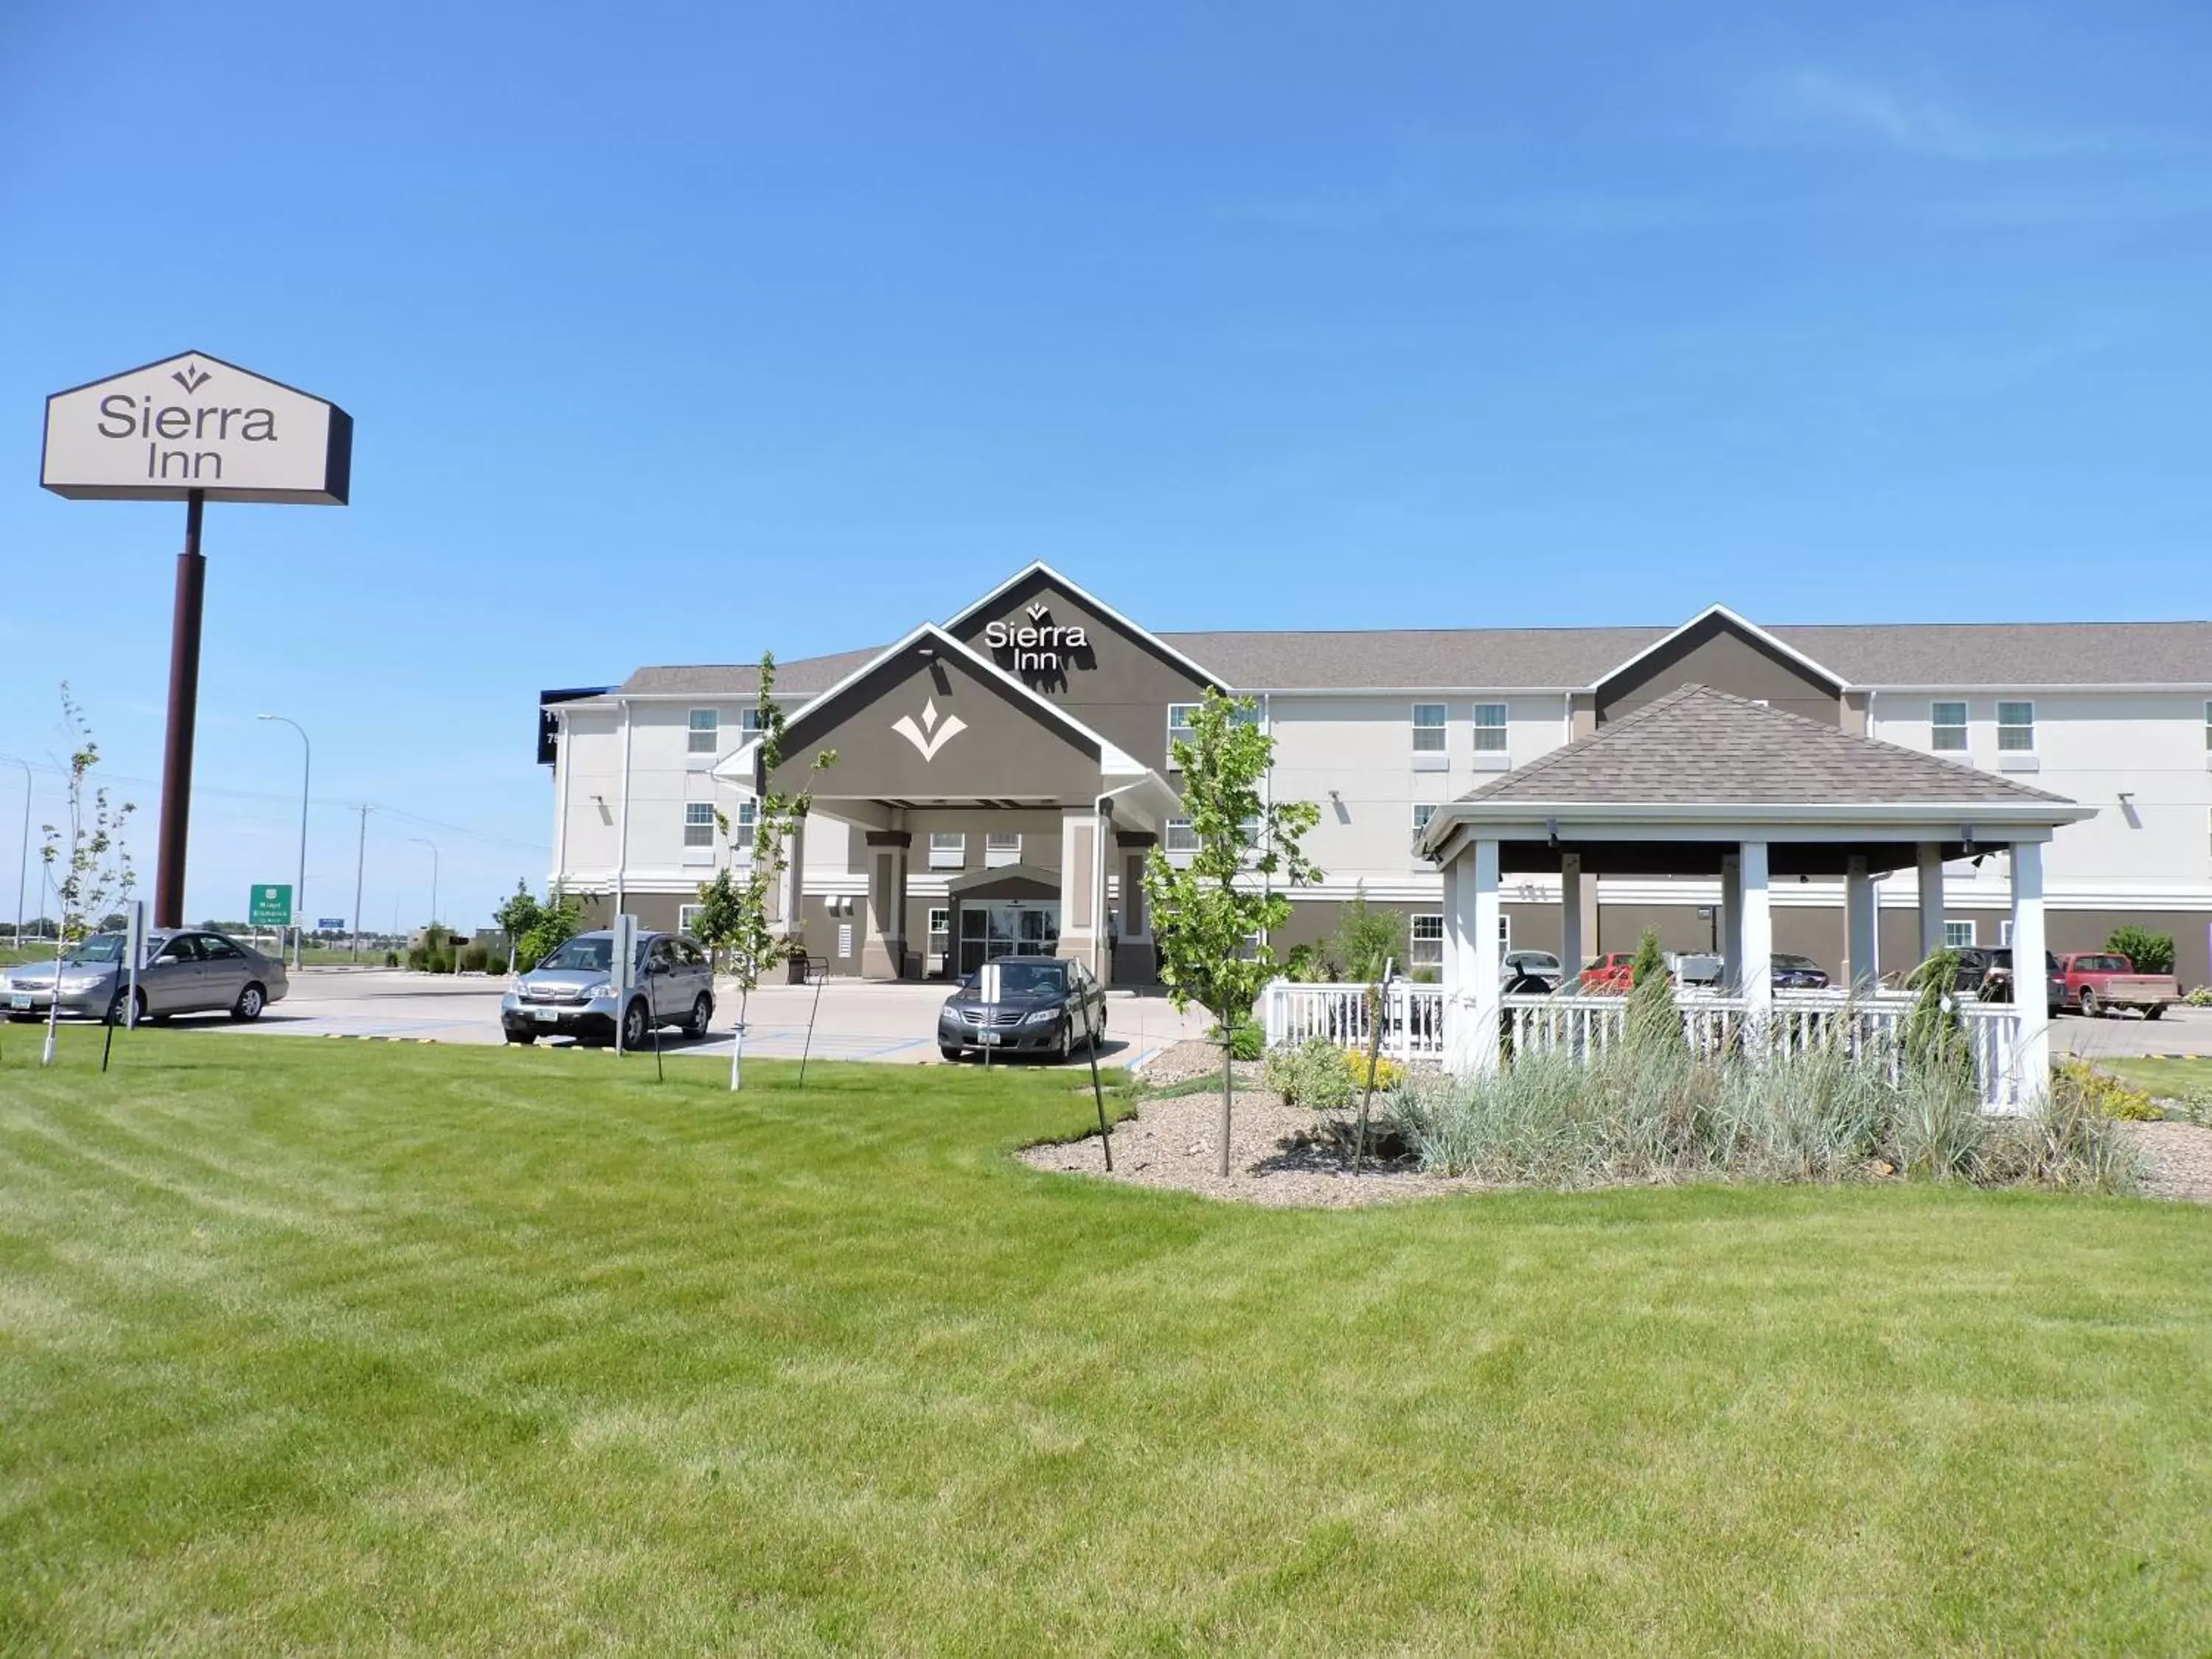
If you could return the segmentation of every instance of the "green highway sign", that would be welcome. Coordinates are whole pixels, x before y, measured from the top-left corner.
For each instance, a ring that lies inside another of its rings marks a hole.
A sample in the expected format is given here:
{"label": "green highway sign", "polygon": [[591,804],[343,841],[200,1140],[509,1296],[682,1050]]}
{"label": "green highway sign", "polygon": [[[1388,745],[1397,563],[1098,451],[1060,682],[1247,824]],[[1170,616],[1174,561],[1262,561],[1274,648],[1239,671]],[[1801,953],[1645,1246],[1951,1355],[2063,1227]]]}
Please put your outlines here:
{"label": "green highway sign", "polygon": [[283,927],[290,926],[293,917],[293,889],[290,884],[258,884],[251,887],[248,921],[250,926]]}

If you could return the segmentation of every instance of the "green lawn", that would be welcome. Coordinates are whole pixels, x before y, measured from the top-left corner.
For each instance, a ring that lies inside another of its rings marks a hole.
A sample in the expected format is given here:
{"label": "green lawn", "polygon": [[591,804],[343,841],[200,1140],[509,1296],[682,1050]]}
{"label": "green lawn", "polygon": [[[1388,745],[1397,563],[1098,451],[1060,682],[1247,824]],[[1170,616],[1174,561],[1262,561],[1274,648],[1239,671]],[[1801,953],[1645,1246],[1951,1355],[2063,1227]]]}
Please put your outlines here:
{"label": "green lawn", "polygon": [[0,1062],[0,1651],[197,1654],[868,1652],[2205,1653],[2212,1619],[2212,1212],[2143,1201],[1923,1189],[1708,1189],[1456,1199],[1356,1213],[1267,1212],[1032,1173],[1005,1155],[1024,1139],[1079,1129],[1091,1105],[1050,1073],[877,1068],[756,1065],[733,1099],[717,1066],[563,1054],[142,1031],[106,1079],[90,1069],[96,1031],[73,1031],[62,1071],[35,1073],[33,1033],[9,1027]]}
{"label": "green lawn", "polygon": [[2133,1086],[2164,1098],[2178,1099],[2192,1093],[2212,1094],[2212,1059],[2165,1059],[2097,1057],[2094,1062],[2099,1069],[2111,1073]]}

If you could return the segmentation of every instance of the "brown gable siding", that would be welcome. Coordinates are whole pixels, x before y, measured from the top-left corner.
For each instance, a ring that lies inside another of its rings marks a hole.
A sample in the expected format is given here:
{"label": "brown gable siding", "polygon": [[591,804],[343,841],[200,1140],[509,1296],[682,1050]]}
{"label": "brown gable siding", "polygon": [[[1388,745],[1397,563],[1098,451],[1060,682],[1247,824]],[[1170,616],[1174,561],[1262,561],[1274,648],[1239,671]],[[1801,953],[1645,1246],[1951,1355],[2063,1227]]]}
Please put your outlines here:
{"label": "brown gable siding", "polygon": [[1835,726],[1841,725],[1838,689],[1833,681],[1814,672],[1722,616],[1708,617],[1601,684],[1597,690],[1597,718],[1601,726],[1690,684],[1698,684]]}

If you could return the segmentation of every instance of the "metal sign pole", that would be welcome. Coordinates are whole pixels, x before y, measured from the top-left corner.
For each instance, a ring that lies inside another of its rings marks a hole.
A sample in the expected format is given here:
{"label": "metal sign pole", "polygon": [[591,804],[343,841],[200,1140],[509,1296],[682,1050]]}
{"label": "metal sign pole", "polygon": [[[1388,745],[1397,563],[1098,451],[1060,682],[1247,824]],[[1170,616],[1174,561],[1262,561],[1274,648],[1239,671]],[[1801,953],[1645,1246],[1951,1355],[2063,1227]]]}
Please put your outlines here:
{"label": "metal sign pole", "polygon": [[177,565],[159,834],[155,922],[161,927],[182,927],[191,773],[195,737],[206,562],[201,550],[204,491],[195,489],[188,493],[185,546]]}

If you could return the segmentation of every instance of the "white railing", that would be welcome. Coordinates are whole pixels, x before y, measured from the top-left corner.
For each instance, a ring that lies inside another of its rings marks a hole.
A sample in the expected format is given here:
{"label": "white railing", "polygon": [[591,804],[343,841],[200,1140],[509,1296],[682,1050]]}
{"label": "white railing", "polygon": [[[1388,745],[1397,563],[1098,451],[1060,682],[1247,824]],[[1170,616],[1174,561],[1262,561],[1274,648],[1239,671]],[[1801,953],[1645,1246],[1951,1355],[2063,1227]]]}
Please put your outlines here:
{"label": "white railing", "polygon": [[[1841,1043],[1855,1055],[1877,1055],[1893,1069],[1902,1065],[1904,1024],[1914,1000],[1909,994],[1832,991],[1777,991],[1766,1019],[1762,1046],[1770,1053],[1798,1053]],[[1621,994],[1505,995],[1501,1036],[1512,1054],[1565,1049],[1586,1059],[1601,1055],[1622,1039],[1627,1000]],[[1275,982],[1268,987],[1261,1005],[1269,1047],[1321,1038],[1344,1048],[1364,1052],[1373,1039],[1367,986]],[[2016,1008],[1963,1000],[1959,1006],[1984,1104],[1999,1109],[2019,1105],[2021,1023]],[[1439,986],[1399,983],[1385,993],[1382,1053],[1403,1060],[1442,1060],[1445,998]],[[1741,998],[1692,991],[1677,994],[1686,1036],[1694,1054],[1713,1058],[1746,1044],[1753,1037],[1749,1005]]]}
{"label": "white railing", "polygon": [[[1279,981],[1269,985],[1261,1004],[1267,1046],[1299,1043],[1318,1037],[1354,1051],[1365,1052],[1373,1042],[1374,1029],[1370,1018],[1370,987],[1356,984],[1298,984]],[[1383,998],[1382,1054],[1402,1060],[1440,1060],[1443,1054],[1443,997],[1440,986],[1398,982],[1389,986]]]}

